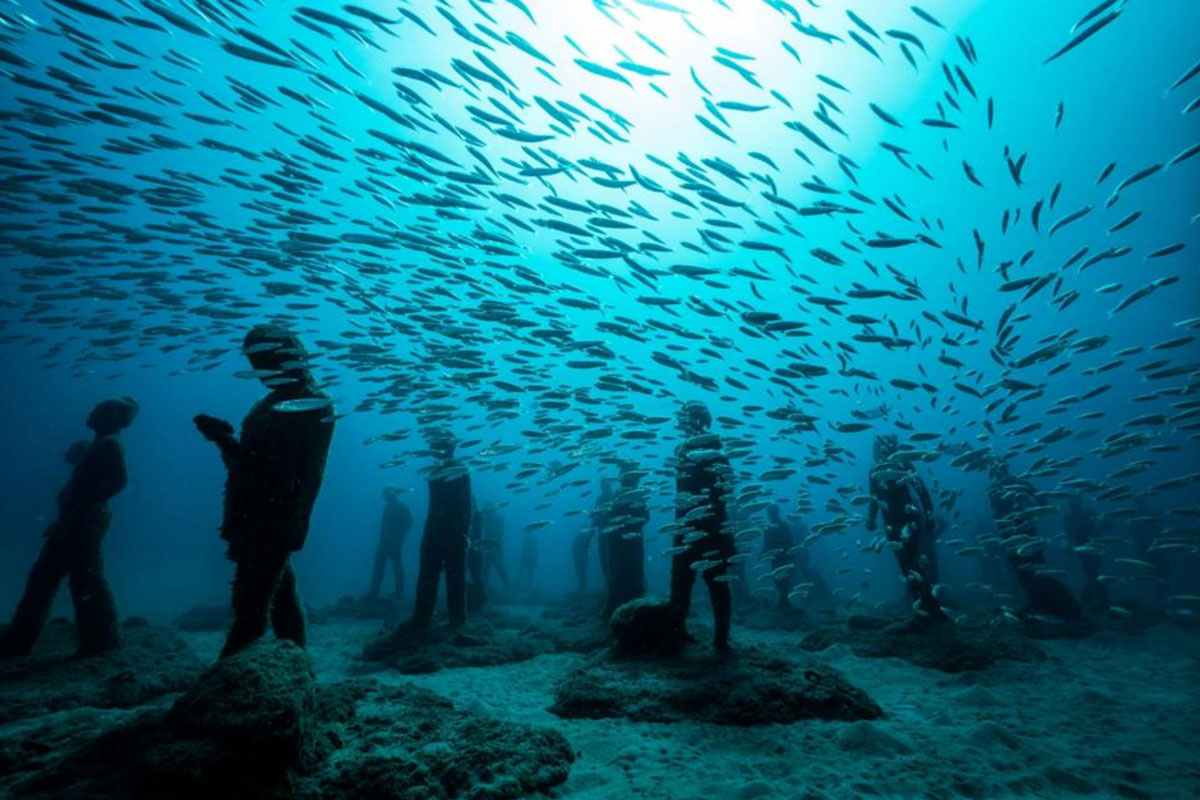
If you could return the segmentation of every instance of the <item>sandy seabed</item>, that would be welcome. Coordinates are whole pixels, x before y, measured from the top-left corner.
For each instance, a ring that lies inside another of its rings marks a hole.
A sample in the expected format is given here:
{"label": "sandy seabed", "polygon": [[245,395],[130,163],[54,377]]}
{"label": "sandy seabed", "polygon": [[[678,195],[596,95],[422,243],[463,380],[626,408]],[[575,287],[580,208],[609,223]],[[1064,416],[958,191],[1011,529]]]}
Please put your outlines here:
{"label": "sandy seabed", "polygon": [[[309,647],[319,680],[331,683],[365,675],[384,683],[411,683],[442,695],[461,707],[499,719],[555,729],[564,735],[578,754],[567,781],[550,796],[574,800],[626,799],[705,800],[900,798],[1146,798],[1182,800],[1200,799],[1200,633],[1165,625],[1136,637],[1105,632],[1087,639],[1039,642],[1050,658],[1033,662],[1001,661],[986,670],[951,675],[922,668],[900,660],[859,658],[841,643],[812,655],[866,692],[884,710],[882,719],[847,722],[811,720],[791,724],[741,727],[696,723],[655,723],[613,719],[561,719],[550,712],[557,684],[590,656],[557,652],[502,666],[451,669],[424,675],[405,675],[361,660],[363,645],[381,631],[378,621],[337,619],[311,627]],[[798,650],[801,634],[735,629],[736,645],[762,645],[785,657]],[[219,633],[181,633],[202,663],[215,661],[223,636]],[[97,711],[93,724],[118,723],[126,711]],[[536,621],[540,608],[509,606],[504,611]],[[0,738],[39,720],[24,719],[0,726]],[[0,774],[0,798],[8,794]]]}
{"label": "sandy seabed", "polygon": [[[615,719],[562,719],[549,712],[557,683],[587,657],[571,653],[542,655],[524,662],[484,668],[466,668],[414,676],[374,670],[370,676],[384,682],[411,682],[444,695],[461,706],[502,719],[558,729],[580,754],[567,781],[554,795],[566,799],[723,800],[853,798],[1143,798],[1189,800],[1200,798],[1200,633],[1166,625],[1136,637],[1105,633],[1086,639],[1039,642],[1051,657],[1043,662],[1002,661],[984,671],[947,675],[894,659],[861,659],[837,644],[815,655],[868,693],[885,711],[881,720],[849,722],[807,721],[793,724],[743,728],[696,723],[649,723]],[[371,621],[342,621],[312,628],[309,648],[322,681],[362,675],[361,648],[380,627]],[[767,643],[783,652],[802,635],[734,629],[738,644]],[[222,637],[211,634],[186,634],[201,659],[215,658]],[[505,607],[506,612],[537,613],[538,609]]]}

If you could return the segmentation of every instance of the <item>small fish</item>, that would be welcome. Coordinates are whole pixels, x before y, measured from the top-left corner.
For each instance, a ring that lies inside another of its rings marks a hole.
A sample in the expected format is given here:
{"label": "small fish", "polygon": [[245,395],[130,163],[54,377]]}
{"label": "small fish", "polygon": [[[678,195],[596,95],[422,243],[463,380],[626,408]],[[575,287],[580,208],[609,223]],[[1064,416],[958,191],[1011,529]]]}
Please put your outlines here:
{"label": "small fish", "polygon": [[929,13],[916,5],[914,5],[909,8],[914,14],[924,21],[940,29],[945,29],[945,26]]}
{"label": "small fish", "polygon": [[1043,64],[1048,64],[1069,52],[1097,33],[1116,19],[1122,11],[1118,10],[1109,13],[1094,22],[1074,37],[1065,45],[1045,60]]}
{"label": "small fish", "polygon": [[306,398],[289,399],[278,402],[272,406],[272,410],[287,413],[299,413],[327,409],[333,402],[331,398],[323,397],[304,397]]}
{"label": "small fish", "polygon": [[1198,75],[1200,75],[1200,61],[1198,61],[1180,76],[1168,89],[1164,91],[1163,96],[1165,97],[1171,92],[1183,85]]}

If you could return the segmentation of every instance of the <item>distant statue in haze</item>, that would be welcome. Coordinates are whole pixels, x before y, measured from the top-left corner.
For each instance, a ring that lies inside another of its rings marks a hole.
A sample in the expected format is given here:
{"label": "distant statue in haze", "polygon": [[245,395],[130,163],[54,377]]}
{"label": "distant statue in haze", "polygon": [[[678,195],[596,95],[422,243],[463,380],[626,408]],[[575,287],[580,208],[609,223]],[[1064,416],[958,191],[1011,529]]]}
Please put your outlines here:
{"label": "distant statue in haze", "polygon": [[455,458],[456,440],[449,431],[437,430],[429,433],[429,444],[435,460],[428,477],[429,505],[420,548],[420,559],[414,610],[405,627],[420,630],[430,628],[442,573],[445,573],[447,611],[452,626],[462,625],[467,620],[467,554],[472,521],[472,500],[470,476],[466,465]]}
{"label": "distant statue in haze", "polygon": [[494,570],[499,576],[503,589],[509,590],[509,577],[503,561],[504,520],[495,509],[490,507],[477,508],[473,502],[472,521],[468,557],[468,611],[482,607],[488,600],[487,589],[491,574]]}
{"label": "distant statue in haze", "polygon": [[676,637],[687,640],[686,624],[695,579],[698,573],[707,586],[714,617],[714,646],[719,651],[728,651],[732,609],[732,593],[728,582],[729,558],[736,553],[734,537],[726,528],[730,473],[730,466],[719,435],[709,432],[712,417],[706,406],[698,401],[690,401],[682,407],[679,417],[681,431],[686,438],[676,449],[676,519],[683,528],[675,534],[670,581],[670,601],[677,619]]}
{"label": "distant statue in haze", "polygon": [[1068,499],[1068,505],[1063,518],[1063,526],[1067,541],[1078,558],[1085,576],[1084,588],[1081,594],[1081,602],[1086,610],[1093,612],[1106,610],[1109,605],[1109,594],[1107,585],[1099,580],[1103,554],[1098,544],[1092,541],[1098,535],[1094,514],[1084,506],[1082,496],[1075,494]]}
{"label": "distant statue in haze", "polygon": [[1135,501],[1136,515],[1128,519],[1130,544],[1135,558],[1152,565],[1152,569],[1144,582],[1142,597],[1138,598],[1140,604],[1149,611],[1161,614],[1166,610],[1171,592],[1171,560],[1168,550],[1161,546],[1168,543],[1160,539],[1164,535],[1165,523],[1161,514],[1151,507],[1144,497],[1139,496]]}
{"label": "distant statue in haze", "polygon": [[931,494],[909,460],[898,458],[899,444],[898,438],[890,434],[877,437],[874,444],[875,462],[869,474],[870,501],[867,524],[868,531],[876,530],[878,517],[882,515],[885,538],[894,551],[902,577],[906,582],[916,617],[926,621],[945,621],[949,618],[934,595],[936,568],[934,507]]}
{"label": "distant statue in haze", "polygon": [[334,429],[332,400],[318,388],[308,366],[307,355],[297,334],[279,325],[266,324],[254,326],[244,338],[243,351],[270,393],[254,404],[243,421],[240,439],[229,422],[200,413],[193,420],[200,434],[217,446],[227,471],[221,538],[228,543],[228,556],[236,565],[232,600],[234,620],[222,651],[222,657],[230,656],[263,636],[269,621],[277,637],[290,640],[303,647],[306,641],[305,619],[289,557],[306,543],[311,512],[320,489]]}
{"label": "distant statue in haze", "polygon": [[630,461],[621,466],[620,484],[611,502],[608,524],[612,531],[607,545],[609,565],[609,579],[603,616],[607,620],[620,605],[645,596],[645,546],[643,529],[649,518],[645,494],[638,486],[641,474]]}
{"label": "distant statue in haze", "polygon": [[610,537],[606,532],[613,492],[614,480],[610,478],[602,478],[600,485],[600,493],[587,525],[577,533],[572,542],[572,556],[576,579],[576,590],[579,595],[585,594],[590,556],[590,551],[593,540],[597,541],[599,560],[606,589],[610,582],[608,562],[608,544]]}
{"label": "distant statue in haze", "polygon": [[503,546],[505,531],[504,519],[496,509],[485,507],[481,513],[482,527],[482,533],[479,545],[483,553],[483,583],[486,589],[492,572],[496,572],[501,582],[501,586],[507,591],[510,587],[510,583],[508,573],[504,563],[503,552]]}
{"label": "distant statue in haze", "polygon": [[790,525],[782,519],[778,505],[773,504],[767,507],[768,524],[764,531],[761,556],[770,562],[772,579],[778,594],[778,608],[785,612],[795,610],[791,600],[791,592],[795,582],[797,565],[793,550],[795,543]]}
{"label": "distant statue in haze", "polygon": [[520,558],[515,578],[516,587],[528,590],[532,590],[535,580],[535,575],[538,564],[538,539],[534,531],[527,531],[524,535],[521,542]]}
{"label": "distant statue in haze", "polygon": [[95,655],[117,648],[120,642],[115,604],[103,571],[101,543],[112,519],[109,501],[127,485],[127,474],[120,432],[131,425],[139,410],[138,403],[128,396],[104,401],[94,407],[85,424],[95,433],[91,442],[75,442],[67,452],[67,460],[73,467],[72,475],[57,497],[58,515],[44,533],[46,540],[27,578],[26,586],[10,625],[0,637],[0,658],[28,655],[43,629],[62,579],[68,579],[78,630],[79,656]]}
{"label": "distant statue in haze", "polygon": [[383,490],[384,504],[370,586],[367,595],[368,600],[377,601],[380,596],[385,571],[390,564],[393,577],[393,600],[395,605],[403,595],[405,579],[403,561],[403,549],[407,535],[413,524],[413,516],[407,505],[400,500],[400,490],[395,487],[388,487]]}
{"label": "distant statue in haze", "polygon": [[1025,595],[1030,611],[1037,615],[1048,615],[1072,622],[1083,617],[1081,605],[1064,583],[1045,571],[1044,540],[1039,536],[1035,520],[1019,513],[1042,505],[1035,488],[1026,480],[1012,476],[1006,463],[1001,459],[996,459],[989,468],[990,480],[988,496],[999,535],[1005,542],[1005,557],[1013,570]]}

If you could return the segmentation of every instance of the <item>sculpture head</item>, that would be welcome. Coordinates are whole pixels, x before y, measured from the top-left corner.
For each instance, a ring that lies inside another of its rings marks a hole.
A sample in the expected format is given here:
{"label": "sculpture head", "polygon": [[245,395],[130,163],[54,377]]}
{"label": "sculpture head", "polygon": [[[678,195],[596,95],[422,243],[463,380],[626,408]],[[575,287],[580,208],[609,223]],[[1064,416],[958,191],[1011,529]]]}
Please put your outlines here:
{"label": "sculpture head", "polygon": [[308,382],[311,378],[306,352],[298,335],[286,327],[274,324],[259,324],[248,330],[243,342],[243,350],[253,368],[261,374],[261,379],[269,388],[277,384],[280,378],[287,378],[294,382]]}
{"label": "sculpture head", "polygon": [[886,459],[896,452],[899,448],[899,441],[897,436],[893,434],[883,434],[876,437],[873,447],[873,453],[876,460]]}
{"label": "sculpture head", "polygon": [[707,431],[712,424],[712,417],[706,405],[700,401],[689,401],[681,407],[678,417],[681,429],[686,433],[693,435]]}
{"label": "sculpture head", "polygon": [[130,425],[136,416],[140,407],[136,400],[128,396],[103,401],[95,406],[86,421],[86,425],[99,436],[105,436],[117,433]]}
{"label": "sculpture head", "polygon": [[433,429],[427,432],[428,444],[436,459],[445,461],[454,457],[457,441],[452,432],[447,429]]}

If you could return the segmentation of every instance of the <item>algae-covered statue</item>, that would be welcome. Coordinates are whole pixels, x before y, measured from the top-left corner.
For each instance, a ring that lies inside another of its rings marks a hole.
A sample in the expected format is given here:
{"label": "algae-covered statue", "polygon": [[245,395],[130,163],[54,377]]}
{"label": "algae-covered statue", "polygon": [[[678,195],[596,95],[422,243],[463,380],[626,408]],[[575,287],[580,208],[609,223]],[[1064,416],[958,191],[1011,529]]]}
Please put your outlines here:
{"label": "algae-covered statue", "polygon": [[645,596],[645,551],[643,529],[650,517],[646,502],[646,492],[638,487],[642,474],[631,462],[624,462],[621,467],[620,484],[611,502],[611,509],[606,522],[612,531],[606,532],[609,573],[604,618],[608,619],[620,605]]}
{"label": "algae-covered statue", "polygon": [[925,621],[945,621],[949,618],[934,595],[933,588],[936,583],[936,555],[934,543],[936,536],[933,502],[930,492],[909,461],[901,456],[898,439],[892,434],[877,437],[874,446],[875,461],[869,476],[871,498],[867,523],[868,530],[875,530],[878,517],[882,516],[885,537],[894,550],[900,571],[908,587],[916,618]]}
{"label": "algae-covered statue", "polygon": [[1036,522],[1027,512],[1043,505],[1035,488],[1025,479],[1013,476],[1004,460],[996,459],[990,467],[990,482],[988,496],[995,520],[1004,540],[1005,557],[1013,570],[1025,594],[1029,609],[1034,615],[1047,615],[1070,621],[1080,620],[1083,616],[1082,606],[1063,582],[1049,574],[1045,569],[1044,541],[1038,532]]}
{"label": "algae-covered statue", "polygon": [[675,535],[670,580],[670,603],[674,610],[678,628],[676,634],[682,641],[687,639],[686,622],[696,575],[700,575],[707,586],[714,617],[714,647],[719,651],[728,650],[732,608],[732,594],[728,581],[728,559],[736,553],[734,538],[726,525],[728,518],[726,498],[729,492],[730,466],[719,435],[709,432],[711,416],[706,406],[698,401],[690,401],[682,407],[679,417],[681,430],[686,439],[676,449],[676,518],[682,529]]}
{"label": "algae-covered statue", "polygon": [[470,476],[465,464],[455,458],[456,439],[448,432],[438,430],[429,435],[429,444],[435,460],[428,477],[429,505],[420,548],[416,596],[413,614],[406,624],[408,628],[423,629],[430,627],[442,572],[445,573],[447,611],[452,625],[462,625],[467,619],[467,554],[473,514]]}
{"label": "algae-covered statue", "polygon": [[62,578],[68,579],[77,622],[80,657],[109,651],[120,645],[115,604],[103,572],[102,541],[112,519],[109,501],[125,487],[127,480],[124,452],[120,434],[135,418],[140,407],[133,398],[123,397],[100,402],[85,421],[95,436],[90,442],[75,442],[67,452],[67,461],[73,465],[73,474],[57,498],[58,515],[45,532],[46,541],[30,572],[24,592],[10,626],[0,638],[0,657],[24,656],[32,649],[45,624]]}
{"label": "algae-covered statue", "polygon": [[388,487],[383,490],[384,507],[381,518],[377,547],[367,599],[374,601],[379,599],[385,572],[390,564],[393,577],[393,595],[397,600],[402,596],[405,580],[403,562],[403,550],[407,534],[413,523],[413,516],[407,505],[400,500],[400,490],[395,487]]}
{"label": "algae-covered statue", "polygon": [[193,419],[202,436],[217,445],[228,473],[221,536],[228,543],[228,556],[236,565],[232,602],[235,618],[222,652],[222,658],[234,654],[263,635],[269,621],[277,637],[290,640],[303,647],[306,640],[305,619],[289,557],[306,543],[311,512],[320,489],[334,428],[332,400],[318,388],[307,364],[307,355],[297,334],[277,325],[257,325],[244,338],[243,350],[253,368],[270,392],[253,406],[243,421],[240,439],[228,422],[201,413]]}

